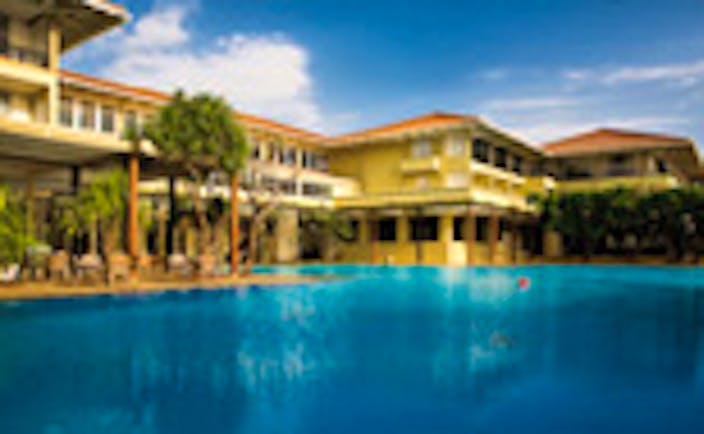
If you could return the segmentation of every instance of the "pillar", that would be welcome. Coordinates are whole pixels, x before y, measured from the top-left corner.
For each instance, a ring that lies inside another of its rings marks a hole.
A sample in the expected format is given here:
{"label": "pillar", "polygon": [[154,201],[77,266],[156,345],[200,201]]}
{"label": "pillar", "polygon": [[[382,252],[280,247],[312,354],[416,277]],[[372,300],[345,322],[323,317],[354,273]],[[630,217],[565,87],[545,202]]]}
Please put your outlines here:
{"label": "pillar", "polygon": [[[71,192],[74,198],[78,196],[81,180],[81,171],[79,166],[73,166],[71,174]],[[73,236],[71,249],[71,253],[75,255],[79,254],[79,235],[76,231]]]}
{"label": "pillar", "polygon": [[489,249],[489,263],[494,264],[497,259],[499,237],[500,225],[499,216],[497,212],[491,212],[489,219],[489,231],[488,235]]}
{"label": "pillar", "polygon": [[166,210],[164,209],[163,203],[159,205],[159,210],[157,216],[158,220],[157,233],[157,248],[158,256],[163,258],[167,256],[166,252],[167,246],[167,221]]}
{"label": "pillar", "polygon": [[441,243],[442,247],[441,251],[444,256],[441,258],[432,258],[432,262],[447,265],[453,263],[452,249],[454,236],[454,215],[446,212],[447,213],[439,215],[439,240]]}
{"label": "pillar", "polygon": [[26,195],[25,199],[26,203],[26,235],[31,238],[33,238],[36,236],[35,217],[35,197],[34,193],[35,189],[35,183],[33,177],[31,177],[27,180],[26,189]]}
{"label": "pillar", "polygon": [[[47,37],[47,66],[50,71],[58,75],[60,67],[61,45],[61,32],[58,23],[50,22]],[[47,119],[50,125],[57,125],[59,122],[60,91],[58,77],[54,80],[52,80],[48,87],[47,102]]]}
{"label": "pillar", "polygon": [[239,240],[240,236],[239,231],[239,213],[238,190],[238,178],[236,173],[231,175],[230,182],[230,245],[230,257],[231,275],[234,276],[238,275],[239,261]]}
{"label": "pillar", "polygon": [[512,264],[517,264],[519,259],[520,239],[519,222],[516,217],[513,217],[511,221],[511,260]]}
{"label": "pillar", "polygon": [[169,176],[169,189],[168,193],[169,199],[169,214],[166,231],[166,256],[175,253],[175,234],[177,211],[177,207],[175,185],[175,176]]}
{"label": "pillar", "polygon": [[133,269],[136,270],[136,266],[139,255],[139,233],[138,210],[139,206],[138,201],[139,163],[139,156],[136,152],[130,153],[128,164],[128,185],[129,189],[128,204],[128,253],[132,260],[134,266]]}
{"label": "pillar", "polygon": [[475,265],[476,239],[476,210],[474,206],[470,205],[467,209],[464,225],[466,252],[466,265]]}

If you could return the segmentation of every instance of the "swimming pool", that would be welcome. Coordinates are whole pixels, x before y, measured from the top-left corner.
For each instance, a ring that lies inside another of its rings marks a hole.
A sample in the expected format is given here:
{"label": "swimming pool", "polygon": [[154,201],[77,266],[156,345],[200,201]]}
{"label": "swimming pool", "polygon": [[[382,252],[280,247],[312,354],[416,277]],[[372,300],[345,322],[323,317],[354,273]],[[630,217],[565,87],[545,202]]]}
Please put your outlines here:
{"label": "swimming pool", "polygon": [[[312,266],[272,269],[276,271],[345,276],[339,280],[307,285],[227,291],[209,291],[0,304],[0,432],[16,434],[161,433],[591,433],[704,433],[704,270],[681,268],[551,266],[535,267],[456,269],[413,267]],[[530,287],[521,290],[516,282],[522,275],[530,278]]]}

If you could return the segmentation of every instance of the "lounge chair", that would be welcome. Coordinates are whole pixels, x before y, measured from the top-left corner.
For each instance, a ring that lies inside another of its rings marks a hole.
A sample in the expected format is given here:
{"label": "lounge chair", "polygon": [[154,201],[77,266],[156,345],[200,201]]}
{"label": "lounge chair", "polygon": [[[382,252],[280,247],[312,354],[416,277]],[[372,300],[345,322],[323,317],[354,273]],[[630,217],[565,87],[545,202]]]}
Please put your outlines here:
{"label": "lounge chair", "polygon": [[84,254],[75,261],[75,266],[77,273],[77,277],[82,280],[88,278],[92,280],[99,280],[103,270],[104,270],[104,265],[100,256],[96,254]]}
{"label": "lounge chair", "polygon": [[16,282],[19,280],[21,268],[19,264],[10,264],[4,271],[0,273],[0,283],[11,283]]}
{"label": "lounge chair", "polygon": [[48,264],[49,278],[54,279],[58,276],[62,280],[67,280],[70,276],[69,256],[65,250],[60,250],[49,256],[48,260]]}
{"label": "lounge chair", "polygon": [[184,275],[190,274],[192,270],[192,265],[188,257],[183,254],[179,253],[175,253],[170,255],[167,260],[168,268],[168,273],[178,273]]}

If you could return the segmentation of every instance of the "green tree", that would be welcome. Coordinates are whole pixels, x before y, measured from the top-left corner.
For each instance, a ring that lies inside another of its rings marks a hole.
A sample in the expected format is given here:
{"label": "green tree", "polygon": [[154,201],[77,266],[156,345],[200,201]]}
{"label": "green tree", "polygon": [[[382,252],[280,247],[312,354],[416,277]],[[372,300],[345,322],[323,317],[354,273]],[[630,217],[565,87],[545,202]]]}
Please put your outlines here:
{"label": "green tree", "polygon": [[79,192],[76,203],[77,214],[86,227],[97,223],[103,244],[103,251],[105,258],[115,252],[125,213],[126,205],[127,179],[123,171],[115,170],[100,175],[92,182]]}
{"label": "green tree", "polygon": [[190,192],[199,233],[199,253],[210,253],[211,247],[206,205],[201,190],[211,173],[220,171],[234,177],[243,166],[249,152],[247,140],[243,130],[234,117],[232,111],[223,99],[206,94],[199,94],[189,98],[181,91],[177,91],[171,102],[160,110],[145,127],[144,136],[152,142],[164,158],[182,166],[187,173],[190,183]]}
{"label": "green tree", "polygon": [[27,227],[25,203],[22,197],[14,192],[7,186],[0,186],[0,262],[4,265],[22,262],[27,248],[35,244],[36,240],[31,236],[27,234]]}

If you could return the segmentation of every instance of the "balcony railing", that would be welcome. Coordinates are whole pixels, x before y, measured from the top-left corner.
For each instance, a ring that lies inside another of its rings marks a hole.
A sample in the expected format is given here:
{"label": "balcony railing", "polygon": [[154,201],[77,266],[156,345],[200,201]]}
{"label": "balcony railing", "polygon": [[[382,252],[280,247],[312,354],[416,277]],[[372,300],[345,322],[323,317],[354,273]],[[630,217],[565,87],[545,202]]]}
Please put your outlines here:
{"label": "balcony railing", "polygon": [[38,66],[44,67],[48,66],[48,56],[47,52],[18,46],[0,46],[0,56],[15,60],[24,63],[32,64]]}

